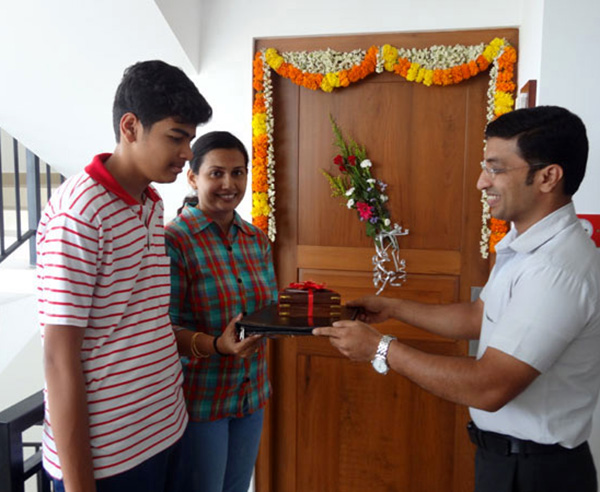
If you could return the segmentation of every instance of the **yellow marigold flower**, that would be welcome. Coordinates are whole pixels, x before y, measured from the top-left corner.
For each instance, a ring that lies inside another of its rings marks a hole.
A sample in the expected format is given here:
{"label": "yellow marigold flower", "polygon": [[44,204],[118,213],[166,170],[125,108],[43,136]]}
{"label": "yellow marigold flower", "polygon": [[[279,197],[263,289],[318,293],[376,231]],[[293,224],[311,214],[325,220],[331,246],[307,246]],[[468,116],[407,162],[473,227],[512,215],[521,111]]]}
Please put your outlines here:
{"label": "yellow marigold flower", "polygon": [[254,192],[252,201],[253,203],[251,215],[254,217],[263,216],[268,216],[270,209],[268,202],[267,193],[263,192]]}
{"label": "yellow marigold flower", "polygon": [[267,62],[274,70],[278,70],[281,65],[284,61],[283,56],[282,58],[274,48],[270,48],[265,51],[265,58]]}
{"label": "yellow marigold flower", "polygon": [[384,66],[385,70],[390,71],[390,72],[394,70],[394,66],[397,61],[398,55],[398,49],[388,44],[385,44],[382,48],[382,57],[384,61]]}
{"label": "yellow marigold flower", "polygon": [[329,84],[333,87],[338,87],[340,86],[340,82],[339,78],[338,73],[332,72],[326,74],[326,78],[328,79]]}
{"label": "yellow marigold flower", "polygon": [[433,82],[433,74],[434,74],[433,70],[429,69],[425,69],[423,84],[427,86],[431,86]]}
{"label": "yellow marigold flower", "polygon": [[497,91],[494,95],[494,113],[497,115],[503,114],[511,111],[514,105],[514,100],[513,96],[509,93],[501,91]]}
{"label": "yellow marigold flower", "polygon": [[500,38],[496,38],[490,42],[488,46],[484,49],[483,56],[487,61],[491,63],[496,57],[504,44],[504,40]]}
{"label": "yellow marigold flower", "polygon": [[417,62],[412,62],[407,74],[406,79],[409,81],[415,81],[420,66]]}
{"label": "yellow marigold flower", "polygon": [[415,81],[418,83],[422,83],[424,80],[426,72],[426,69],[421,67],[422,68],[419,68]]}
{"label": "yellow marigold flower", "polygon": [[253,115],[252,122],[253,136],[259,136],[266,133],[266,125],[267,115],[264,113],[258,113]]}
{"label": "yellow marigold flower", "polygon": [[327,76],[324,76],[321,82],[320,87],[324,92],[332,92],[334,87],[331,85]]}

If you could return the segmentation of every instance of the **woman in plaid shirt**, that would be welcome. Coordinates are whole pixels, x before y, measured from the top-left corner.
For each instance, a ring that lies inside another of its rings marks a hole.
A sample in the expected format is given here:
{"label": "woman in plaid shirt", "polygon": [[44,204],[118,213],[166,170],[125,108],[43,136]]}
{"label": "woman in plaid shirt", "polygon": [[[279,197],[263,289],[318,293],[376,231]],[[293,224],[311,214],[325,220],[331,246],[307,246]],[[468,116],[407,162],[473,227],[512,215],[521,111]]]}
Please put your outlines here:
{"label": "woman in plaid shirt", "polygon": [[166,226],[166,243],[171,262],[171,302],[170,313],[184,370],[184,392],[190,417],[190,423],[184,437],[190,483],[188,490],[207,492],[247,492],[257,454],[263,419],[263,408],[270,394],[265,355],[266,341],[257,335],[239,341],[234,323],[242,317],[276,300],[277,289],[269,241],[262,231],[240,218],[235,209],[244,196],[247,180],[248,153],[241,141],[228,132],[211,132],[199,138],[192,147],[193,155],[188,172],[188,181],[196,193],[192,200],[188,199],[176,218]]}

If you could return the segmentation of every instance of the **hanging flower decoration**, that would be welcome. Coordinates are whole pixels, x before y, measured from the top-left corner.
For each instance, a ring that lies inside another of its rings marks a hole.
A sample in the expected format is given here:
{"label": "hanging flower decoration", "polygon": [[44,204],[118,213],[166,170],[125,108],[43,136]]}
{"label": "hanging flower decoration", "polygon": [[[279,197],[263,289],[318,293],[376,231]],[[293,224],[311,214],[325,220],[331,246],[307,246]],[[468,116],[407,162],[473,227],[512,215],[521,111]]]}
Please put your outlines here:
{"label": "hanging flower decoration", "polygon": [[405,260],[399,257],[399,236],[407,235],[409,231],[404,229],[397,224],[392,224],[386,204],[389,198],[386,192],[387,184],[380,180],[374,178],[372,171],[373,164],[367,157],[365,147],[358,144],[352,139],[346,141],[342,132],[332,116],[330,116],[335,145],[339,153],[333,158],[333,164],[338,167],[339,173],[336,177],[324,170],[321,171],[328,181],[332,191],[332,196],[342,198],[347,208],[356,210],[359,220],[365,222],[366,228],[366,234],[374,240],[375,254],[372,259],[373,265],[373,285],[378,288],[377,295],[381,293],[387,285],[396,286],[401,286],[406,278],[406,265]]}
{"label": "hanging flower decoration", "polygon": [[385,192],[388,184],[374,178],[372,172],[372,163],[367,157],[365,147],[350,139],[348,143],[334,119],[330,116],[331,124],[335,139],[335,145],[339,152],[332,161],[338,167],[339,173],[336,177],[324,170],[321,171],[328,181],[332,191],[332,196],[342,198],[347,208],[356,210],[359,220],[365,222],[367,236],[373,238],[382,231],[389,232],[391,228],[390,214],[385,204],[389,199]]}
{"label": "hanging flower decoration", "polygon": [[270,240],[274,241],[276,236],[275,215],[275,168],[273,141],[273,116],[272,83],[270,75],[271,69],[266,65],[262,52],[257,52],[253,64],[253,86],[255,93],[253,108],[252,128],[253,132],[252,145],[252,211],[253,223],[267,234]]}
{"label": "hanging flower decoration", "polygon": [[[253,173],[259,173],[256,183],[253,177],[253,222],[264,230],[273,242],[276,234],[274,211],[275,199],[272,93],[271,74],[272,70],[296,84],[309,89],[330,92],[337,88],[343,88],[374,73],[391,72],[403,77],[408,81],[431,86],[446,86],[460,83],[489,69],[490,79],[487,95],[487,123],[514,108],[514,66],[516,62],[516,51],[505,39],[495,38],[489,44],[444,46],[433,46],[422,49],[399,48],[386,44],[380,47],[372,46],[367,50],[355,50],[347,53],[328,50],[279,53],[274,47],[257,52],[254,60],[253,151]],[[487,258],[494,245],[490,240],[494,228],[494,240],[502,237],[508,227],[498,224],[491,219],[484,192],[482,196],[482,223],[480,249],[483,257]]]}

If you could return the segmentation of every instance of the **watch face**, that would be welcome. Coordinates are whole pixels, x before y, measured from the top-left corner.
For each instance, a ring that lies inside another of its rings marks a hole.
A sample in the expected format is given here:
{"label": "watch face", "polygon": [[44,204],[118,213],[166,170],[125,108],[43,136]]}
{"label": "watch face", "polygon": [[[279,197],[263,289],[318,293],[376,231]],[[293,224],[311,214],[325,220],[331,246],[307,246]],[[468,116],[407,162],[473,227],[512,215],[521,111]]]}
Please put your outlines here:
{"label": "watch face", "polygon": [[384,359],[379,357],[376,357],[372,362],[372,364],[374,368],[378,373],[385,374],[388,372],[388,365]]}

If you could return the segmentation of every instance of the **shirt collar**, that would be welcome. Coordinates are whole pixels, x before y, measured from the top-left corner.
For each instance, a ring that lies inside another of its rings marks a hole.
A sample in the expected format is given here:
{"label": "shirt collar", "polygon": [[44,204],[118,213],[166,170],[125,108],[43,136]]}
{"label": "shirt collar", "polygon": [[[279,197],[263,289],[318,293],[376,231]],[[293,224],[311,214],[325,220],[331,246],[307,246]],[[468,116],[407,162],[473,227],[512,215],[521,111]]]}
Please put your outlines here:
{"label": "shirt collar", "polygon": [[529,253],[536,249],[554,237],[568,226],[578,221],[575,211],[573,203],[569,202],[568,204],[553,212],[534,224],[521,235],[517,235],[517,230],[513,227],[503,240],[496,245],[496,250],[498,253],[509,252],[505,250],[511,249],[518,253]]}
{"label": "shirt collar", "polygon": [[[190,204],[186,204],[181,213],[183,217],[194,221],[198,230],[203,230],[214,222],[214,221],[201,210],[194,205]],[[253,236],[257,233],[249,224],[244,221],[238,213],[234,210],[234,215],[233,226],[237,227],[240,231],[249,236]]]}
{"label": "shirt collar", "polygon": [[[105,163],[112,154],[110,153],[103,153],[95,156],[90,164],[85,167],[85,172],[92,178],[103,186],[109,191],[113,193],[123,200],[127,205],[139,205],[139,202],[132,197],[116,180],[105,167]],[[145,191],[148,198],[154,202],[158,202],[161,198],[156,191],[150,186],[148,186]]]}

